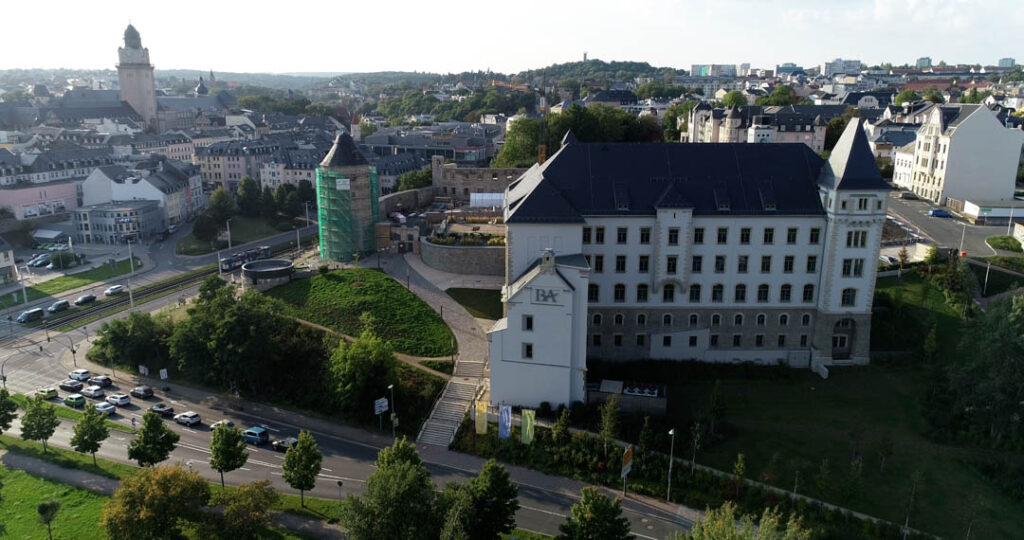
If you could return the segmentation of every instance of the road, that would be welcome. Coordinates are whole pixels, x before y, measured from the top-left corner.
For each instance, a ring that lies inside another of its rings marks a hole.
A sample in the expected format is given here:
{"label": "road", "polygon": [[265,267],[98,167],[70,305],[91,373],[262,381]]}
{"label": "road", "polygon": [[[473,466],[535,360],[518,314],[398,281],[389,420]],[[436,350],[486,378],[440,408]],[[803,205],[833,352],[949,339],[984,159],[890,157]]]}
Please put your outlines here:
{"label": "road", "polygon": [[998,253],[984,242],[990,236],[1007,234],[1006,226],[973,225],[961,219],[931,217],[927,215],[929,209],[939,208],[924,200],[906,200],[898,198],[900,192],[891,192],[888,209],[889,215],[917,230],[921,235],[935,242],[938,246],[959,249],[963,237],[963,247],[970,256],[990,256]]}

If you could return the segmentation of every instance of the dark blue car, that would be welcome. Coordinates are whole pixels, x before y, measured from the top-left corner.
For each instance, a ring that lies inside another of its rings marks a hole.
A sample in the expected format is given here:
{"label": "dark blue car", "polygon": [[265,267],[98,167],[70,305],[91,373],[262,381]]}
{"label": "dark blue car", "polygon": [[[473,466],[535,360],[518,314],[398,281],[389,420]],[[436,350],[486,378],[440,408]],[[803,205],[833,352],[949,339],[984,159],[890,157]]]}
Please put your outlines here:
{"label": "dark blue car", "polygon": [[947,218],[951,218],[952,214],[946,210],[940,209],[932,209],[928,211],[928,216],[933,217]]}

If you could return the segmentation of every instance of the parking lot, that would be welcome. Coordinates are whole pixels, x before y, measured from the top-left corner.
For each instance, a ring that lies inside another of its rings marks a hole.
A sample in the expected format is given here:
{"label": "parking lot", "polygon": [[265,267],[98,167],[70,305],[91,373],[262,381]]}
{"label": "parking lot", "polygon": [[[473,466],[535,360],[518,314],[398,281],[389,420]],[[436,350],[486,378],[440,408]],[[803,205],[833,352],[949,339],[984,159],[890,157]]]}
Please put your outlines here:
{"label": "parking lot", "polygon": [[959,248],[963,238],[963,249],[973,256],[990,256],[998,253],[984,242],[989,236],[1006,234],[1007,228],[1003,226],[973,225],[956,217],[949,218],[933,217],[928,216],[929,210],[940,207],[923,200],[905,200],[899,198],[900,192],[892,192],[890,196],[888,214],[913,232],[941,247]]}

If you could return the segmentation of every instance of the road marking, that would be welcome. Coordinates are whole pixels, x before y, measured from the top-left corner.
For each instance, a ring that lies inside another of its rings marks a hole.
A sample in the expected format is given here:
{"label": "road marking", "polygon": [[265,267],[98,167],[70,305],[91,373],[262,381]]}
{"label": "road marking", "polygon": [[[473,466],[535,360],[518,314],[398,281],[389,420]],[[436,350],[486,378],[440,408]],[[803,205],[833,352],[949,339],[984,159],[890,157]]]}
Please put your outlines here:
{"label": "road marking", "polygon": [[329,472],[333,472],[333,470],[325,467],[323,467],[322,470]]}
{"label": "road marking", "polygon": [[280,432],[280,430],[278,429],[272,428],[264,424],[261,424],[260,427],[275,432]]}
{"label": "road marking", "polygon": [[259,465],[267,467],[280,469],[282,467],[279,465],[270,463],[257,460],[247,460],[247,463]]}
{"label": "road marking", "polygon": [[240,470],[245,471],[251,471],[251,469],[244,467],[240,467]]}

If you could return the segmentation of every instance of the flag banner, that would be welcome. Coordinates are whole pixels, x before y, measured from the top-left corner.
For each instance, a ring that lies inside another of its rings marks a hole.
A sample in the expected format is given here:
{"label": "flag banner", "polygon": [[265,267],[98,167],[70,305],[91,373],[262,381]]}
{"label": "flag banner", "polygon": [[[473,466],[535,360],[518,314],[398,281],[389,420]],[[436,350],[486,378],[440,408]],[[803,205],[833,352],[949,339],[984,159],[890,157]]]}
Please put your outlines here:
{"label": "flag banner", "polygon": [[488,404],[484,401],[477,401],[476,404],[475,433],[481,435],[487,433],[487,412]]}
{"label": "flag banner", "polygon": [[522,409],[521,443],[529,445],[533,441],[534,435],[535,411],[527,409]]}
{"label": "flag banner", "polygon": [[499,430],[498,437],[502,439],[510,438],[511,424],[511,406],[507,405],[502,405],[499,409]]}

